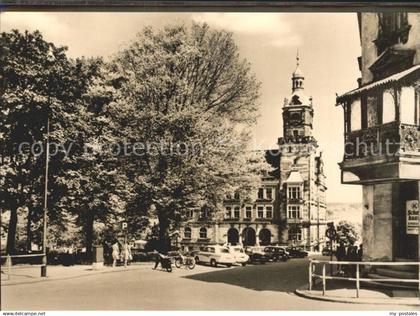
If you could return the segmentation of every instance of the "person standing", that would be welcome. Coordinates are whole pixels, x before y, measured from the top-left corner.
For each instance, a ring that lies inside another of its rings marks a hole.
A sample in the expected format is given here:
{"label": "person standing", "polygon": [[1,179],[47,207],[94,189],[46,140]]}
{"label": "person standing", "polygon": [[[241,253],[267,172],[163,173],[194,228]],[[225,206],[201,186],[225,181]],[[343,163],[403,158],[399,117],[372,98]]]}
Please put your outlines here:
{"label": "person standing", "polygon": [[[337,261],[344,261],[345,256],[346,254],[346,250],[344,245],[341,241],[338,247],[337,246],[336,255]],[[341,274],[343,273],[342,265],[340,264],[338,264],[337,267],[338,273]]]}
{"label": "person standing", "polygon": [[123,253],[124,267],[127,267],[128,263],[132,258],[131,253],[131,246],[127,243],[125,243],[123,247]]}
{"label": "person standing", "polygon": [[112,253],[113,263],[113,267],[116,267],[117,261],[119,259],[120,253],[119,249],[119,245],[118,241],[114,241],[116,242],[112,245]]}

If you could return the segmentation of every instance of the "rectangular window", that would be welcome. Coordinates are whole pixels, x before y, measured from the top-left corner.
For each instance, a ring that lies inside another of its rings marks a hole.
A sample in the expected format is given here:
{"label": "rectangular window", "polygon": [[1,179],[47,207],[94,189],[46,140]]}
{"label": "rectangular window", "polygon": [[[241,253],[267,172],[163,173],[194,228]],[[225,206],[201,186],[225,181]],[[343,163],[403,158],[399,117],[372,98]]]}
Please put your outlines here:
{"label": "rectangular window", "polygon": [[362,129],[361,128],[361,102],[359,98],[354,100],[353,100],[350,106],[350,131],[354,131]]}
{"label": "rectangular window", "polygon": [[389,90],[385,90],[383,93],[382,100],[382,123],[384,124],[390,122],[395,121],[396,117],[395,113],[396,105],[396,104],[393,92]]}
{"label": "rectangular window", "polygon": [[240,216],[240,207],[235,207],[234,210],[234,218],[239,218]]}
{"label": "rectangular window", "polygon": [[225,210],[226,208],[225,214],[225,218],[231,218],[231,212],[232,208],[230,207],[226,207]]}
{"label": "rectangular window", "polygon": [[257,209],[257,217],[259,218],[263,218],[264,216],[264,208],[263,206],[259,206]]}
{"label": "rectangular window", "polygon": [[415,95],[415,91],[413,87],[404,87],[401,89],[400,108],[400,117],[401,123],[410,124],[414,125],[415,124],[416,124],[415,118],[416,114],[416,107],[415,103],[416,100]]}
{"label": "rectangular window", "polygon": [[272,189],[271,188],[267,188],[266,191],[266,195],[267,199],[272,199]]}
{"label": "rectangular window", "polygon": [[288,198],[291,199],[300,199],[301,197],[301,193],[300,186],[289,186],[288,189]]}
{"label": "rectangular window", "polygon": [[272,218],[273,216],[273,211],[271,206],[267,206],[266,209],[266,218]]}
{"label": "rectangular window", "polygon": [[264,189],[262,188],[261,187],[258,191],[258,199],[263,199],[264,197]]}
{"label": "rectangular window", "polygon": [[291,219],[300,219],[301,217],[300,206],[288,206],[288,218]]}
{"label": "rectangular window", "polygon": [[251,218],[252,216],[252,207],[246,207],[245,216],[245,218]]}

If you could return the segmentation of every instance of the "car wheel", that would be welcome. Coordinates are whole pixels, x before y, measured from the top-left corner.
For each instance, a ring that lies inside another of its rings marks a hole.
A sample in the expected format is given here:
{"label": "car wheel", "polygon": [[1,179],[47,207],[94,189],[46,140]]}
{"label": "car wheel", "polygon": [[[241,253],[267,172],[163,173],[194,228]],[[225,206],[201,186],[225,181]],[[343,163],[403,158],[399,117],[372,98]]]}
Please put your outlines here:
{"label": "car wheel", "polygon": [[246,265],[245,261],[243,264],[242,262],[242,266],[246,266]]}
{"label": "car wheel", "polygon": [[232,266],[232,264],[228,263],[230,264],[226,264],[226,265],[228,268]]}
{"label": "car wheel", "polygon": [[217,267],[217,263],[215,259],[211,259],[210,261],[210,265],[214,267]]}
{"label": "car wheel", "polygon": [[172,272],[172,267],[167,267],[166,270],[168,272]]}

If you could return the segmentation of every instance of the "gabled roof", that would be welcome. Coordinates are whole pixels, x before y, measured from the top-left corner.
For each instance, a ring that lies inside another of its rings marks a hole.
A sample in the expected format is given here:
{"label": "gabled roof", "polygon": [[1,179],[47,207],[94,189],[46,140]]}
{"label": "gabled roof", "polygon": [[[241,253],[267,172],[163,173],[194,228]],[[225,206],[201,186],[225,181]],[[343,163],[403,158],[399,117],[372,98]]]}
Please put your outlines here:
{"label": "gabled roof", "polygon": [[286,183],[303,183],[304,181],[299,171],[295,170],[296,171],[291,171],[291,172],[288,178],[285,182]]}

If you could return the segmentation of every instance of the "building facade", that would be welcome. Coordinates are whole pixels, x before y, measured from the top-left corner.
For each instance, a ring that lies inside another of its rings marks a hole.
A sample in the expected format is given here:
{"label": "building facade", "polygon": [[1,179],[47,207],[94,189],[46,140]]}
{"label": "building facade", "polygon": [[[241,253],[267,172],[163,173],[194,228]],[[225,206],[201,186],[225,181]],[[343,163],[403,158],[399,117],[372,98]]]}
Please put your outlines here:
{"label": "building facade", "polygon": [[204,214],[190,214],[191,219],[180,229],[181,239],[181,244],[193,248],[212,243],[223,244],[240,244],[244,246],[261,246],[274,244],[291,245],[298,245],[310,250],[321,250],[325,244],[326,216],[326,188],[322,157],[317,151],[318,146],[315,139],[312,135],[314,110],[311,98],[307,97],[304,92],[304,77],[298,60],[297,67],[292,76],[292,95],[284,101],[283,112],[283,137],[278,138],[278,149],[265,150],[266,161],[272,166],[273,170],[261,178],[261,186],[255,193],[255,198],[252,203],[245,203],[237,193],[227,196],[219,213],[224,214],[219,219],[209,218]]}
{"label": "building facade", "polygon": [[358,14],[362,55],[358,60],[362,78],[358,78],[359,87],[338,97],[337,104],[342,106],[344,111],[345,153],[341,163],[342,183],[363,185],[363,242],[364,260],[402,261],[419,260],[419,224],[418,209],[420,194],[420,114],[419,110],[420,96],[420,13],[392,12],[382,13],[362,13]]}

